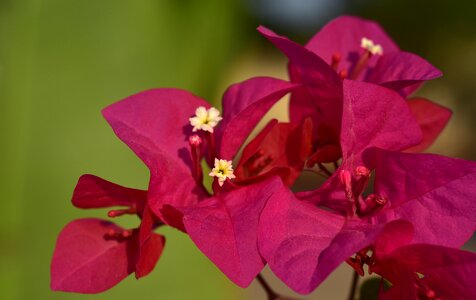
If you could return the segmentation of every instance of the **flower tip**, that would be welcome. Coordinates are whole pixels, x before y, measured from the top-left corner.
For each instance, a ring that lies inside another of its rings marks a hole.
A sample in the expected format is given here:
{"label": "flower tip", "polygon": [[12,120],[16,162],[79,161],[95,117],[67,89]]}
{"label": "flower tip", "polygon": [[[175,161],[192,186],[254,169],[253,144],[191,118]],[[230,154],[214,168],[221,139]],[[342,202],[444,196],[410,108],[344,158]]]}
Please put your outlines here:
{"label": "flower tip", "polygon": [[220,188],[221,187],[227,179],[234,179],[235,177],[231,159],[230,161],[222,159],[215,158],[214,163],[214,167],[209,174],[209,176],[213,177],[217,177]]}
{"label": "flower tip", "polygon": [[383,49],[381,45],[374,43],[374,41],[365,37],[364,36],[361,40],[361,47],[366,50],[370,52],[373,55],[383,55]]}
{"label": "flower tip", "polygon": [[209,108],[208,111],[205,107],[201,106],[196,109],[194,117],[189,118],[190,125],[193,126],[192,132],[196,132],[198,130],[208,131],[208,132],[212,133],[214,132],[213,128],[223,119],[219,116],[221,111],[213,107]]}
{"label": "flower tip", "polygon": [[339,178],[341,183],[345,186],[350,186],[351,182],[351,175],[349,171],[345,170],[341,170],[339,174]]}
{"label": "flower tip", "polygon": [[198,146],[202,143],[202,139],[197,135],[193,135],[189,137],[189,144],[193,146]]}
{"label": "flower tip", "polygon": [[356,167],[355,171],[355,175],[358,176],[362,176],[366,177],[370,176],[370,170],[364,166],[360,166]]}

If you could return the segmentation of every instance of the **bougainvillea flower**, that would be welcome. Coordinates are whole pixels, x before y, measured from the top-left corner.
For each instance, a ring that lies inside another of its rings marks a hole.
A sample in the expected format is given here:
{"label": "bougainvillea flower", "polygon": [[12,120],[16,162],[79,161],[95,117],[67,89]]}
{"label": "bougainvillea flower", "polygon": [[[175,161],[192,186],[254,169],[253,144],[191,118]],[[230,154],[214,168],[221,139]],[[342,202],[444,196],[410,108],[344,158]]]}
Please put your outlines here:
{"label": "bougainvillea flower", "polygon": [[[281,180],[275,179],[274,174],[285,176],[293,172],[280,172],[276,169],[289,168],[296,168],[295,163],[286,166],[281,163],[260,173],[251,180],[233,172],[232,160],[262,116],[282,97],[295,88],[295,84],[271,78],[257,77],[229,87],[223,98],[223,117],[214,111],[207,102],[185,91],[174,89],[158,89],[139,93],[106,108],[103,113],[118,137],[126,143],[143,161],[149,168],[151,175],[147,203],[152,211],[162,222],[187,232],[200,249],[233,281],[241,286],[247,286],[261,270],[264,265],[257,248],[258,217],[267,200],[282,184]],[[203,156],[213,168],[210,175],[218,178],[213,186],[214,196],[209,195],[202,183],[203,173],[200,162]],[[283,143],[292,132],[285,126]],[[310,126],[299,126],[304,132]],[[305,138],[297,139],[305,144]],[[302,168],[304,159],[300,163]]]}
{"label": "bougainvillea flower", "polygon": [[[406,220],[414,226],[415,231],[412,243],[429,243],[443,246],[460,247],[472,236],[476,227],[476,209],[472,202],[476,194],[474,183],[476,179],[476,163],[437,155],[402,153],[373,148],[364,153],[364,166],[350,166],[343,162],[343,166],[334,177],[341,181],[341,193],[331,200],[342,201],[342,209],[338,215],[347,216],[347,221],[333,241],[345,240],[346,247],[358,251],[372,244],[372,239],[382,226],[398,220]],[[329,261],[319,264],[320,259],[313,266],[308,260],[304,263],[283,245],[302,233],[302,227],[289,223],[285,234],[280,235],[280,245],[267,260],[274,272],[290,286],[300,292],[311,292],[322,280],[322,269],[327,270]],[[302,278],[288,273],[280,266],[287,262],[293,262],[286,265],[287,270],[293,268],[312,270],[314,275],[308,286],[302,286]],[[332,244],[320,252],[309,243],[301,243],[294,246],[301,252],[329,253],[327,252],[341,251]],[[372,170],[375,170],[375,186],[371,194],[363,196]],[[267,206],[262,217],[270,218],[272,213],[268,215]],[[272,265],[272,259],[278,260],[278,267]],[[314,238],[321,238],[321,233],[315,233]],[[347,210],[345,207],[343,199],[347,199]],[[361,235],[369,238],[364,240],[360,239]],[[329,197],[324,193],[319,196]],[[301,209],[305,209],[301,203]]]}
{"label": "bougainvillea flower", "polygon": [[[399,91],[408,86],[413,86],[424,81],[433,79],[441,76],[441,72],[426,61],[414,54],[402,51],[381,27],[378,23],[352,16],[341,16],[331,21],[310,39],[305,47],[321,58],[338,72],[345,70],[350,79],[356,79],[383,85]],[[380,51],[372,52],[372,48],[380,47]],[[404,91],[404,95],[408,95],[408,91]]]}
{"label": "bougainvillea flower", "polygon": [[109,211],[108,215],[113,218],[125,214],[136,214],[142,219],[140,228],[126,230],[108,221],[100,219],[79,219],[71,222],[61,232],[57,241],[51,265],[51,289],[56,290],[85,293],[97,293],[109,289],[134,271],[137,279],[151,272],[159,258],[165,245],[165,237],[151,232],[154,226],[154,220],[146,205],[147,191],[127,188],[117,185],[92,175],[83,175],[79,180],[74,193],[72,201],[75,206],[81,208],[105,208],[119,206],[128,207],[123,209]]}
{"label": "bougainvillea flower", "polygon": [[[280,202],[269,202],[263,211],[260,226],[259,244],[262,254],[275,274],[293,289],[301,293],[309,293],[321,283],[332,270],[354,253],[371,244],[378,233],[388,224],[395,220],[405,219],[416,225],[415,243],[435,243],[456,246],[467,240],[474,230],[476,222],[470,202],[476,193],[475,187],[469,183],[474,180],[474,163],[430,155],[403,154],[386,150],[369,150],[374,146],[394,150],[400,150],[419,143],[421,135],[404,99],[395,92],[369,83],[345,80],[343,84],[344,91],[341,142],[343,159],[341,165],[329,179],[316,191],[297,193],[300,201],[291,196],[280,198]],[[379,166],[375,173],[375,192],[365,197],[362,196],[375,166]],[[442,217],[432,222],[429,215]],[[332,212],[321,210],[319,206],[330,208]],[[409,192],[409,197],[402,193],[397,191]],[[306,242],[295,242],[305,238]],[[333,226],[328,228],[321,223]],[[415,188],[414,194],[409,188]],[[398,166],[409,173],[401,171]]]}
{"label": "bougainvillea flower", "polygon": [[[342,16],[331,21],[324,27],[304,46],[299,45],[263,27],[257,28],[261,33],[278,47],[290,60],[291,65],[301,70],[306,68],[302,63],[302,59],[298,57],[299,52],[308,52],[315,54],[313,60],[316,61],[321,60],[329,67],[325,69],[323,63],[319,72],[328,72],[332,69],[337,75],[344,73],[348,76],[340,76],[348,79],[365,81],[387,86],[407,95],[409,93],[401,91],[406,87],[414,85],[424,81],[433,79],[441,76],[441,72],[426,61],[414,54],[399,50],[396,44],[377,23],[359,18],[348,16]],[[375,47],[379,47],[381,51],[374,51]]]}
{"label": "bougainvillea flower", "polygon": [[[364,247],[366,243],[374,237],[381,228],[358,219],[348,218],[349,204],[338,174],[347,167],[363,165],[362,154],[367,147],[378,146],[395,150],[399,150],[418,143],[421,137],[418,125],[414,120],[405,101],[398,93],[380,86],[363,82],[345,80],[343,84],[344,97],[341,138],[343,158],[342,164],[332,177],[320,188],[315,191],[298,193],[299,200],[290,192],[287,196],[273,197],[273,201],[268,203],[263,211],[260,224],[259,246],[263,256],[275,274],[293,289],[301,293],[310,293],[336,267],[350,255]],[[316,205],[329,207],[334,213],[316,207]],[[307,239],[307,242],[294,242],[302,238]],[[315,260],[322,255],[327,258]],[[344,243],[346,251],[341,251]]]}
{"label": "bougainvillea flower", "polygon": [[[344,80],[343,85],[343,109],[340,139],[340,144],[342,151],[342,164],[330,179],[326,181],[322,187],[313,191],[299,193],[298,197],[314,203],[324,204],[323,201],[330,202],[335,200],[332,196],[337,190],[341,192],[341,180],[340,175],[341,171],[347,169],[352,171],[359,166],[363,165],[362,155],[365,150],[372,147],[379,147],[385,149],[398,151],[419,144],[421,137],[419,126],[412,116],[410,111],[403,98],[393,91],[380,86],[363,82]],[[339,203],[328,203],[333,206]],[[345,208],[343,207],[342,213],[345,214]]]}
{"label": "bougainvillea flower", "polygon": [[187,232],[200,250],[212,261],[216,264],[218,268],[234,282],[241,287],[246,287],[260,272],[265,264],[258,250],[257,241],[259,216],[264,206],[271,196],[273,202],[275,195],[283,185],[279,178],[275,177],[267,180],[219,194],[203,201],[194,206],[180,209],[184,215],[183,222]]}
{"label": "bougainvillea flower", "polygon": [[[288,57],[290,63],[289,68],[290,77],[292,82],[303,83],[303,87],[292,94],[290,105],[290,117],[292,122],[297,122],[307,117],[312,117],[315,124],[315,138],[318,142],[323,136],[317,136],[317,130],[322,126],[330,127],[337,131],[340,127],[340,113],[341,101],[338,100],[342,93],[340,81],[344,78],[369,82],[381,85],[396,90],[404,96],[408,96],[412,92],[424,81],[433,79],[441,76],[441,72],[423,59],[413,54],[401,51],[398,47],[377,23],[355,17],[344,16],[335,19],[329,23],[310,40],[306,46],[302,46],[263,27],[259,27],[258,31],[268,39]],[[436,117],[423,119],[420,126],[433,129],[426,130],[421,145],[412,151],[421,150],[430,145],[441,131],[451,115],[450,110],[428,101],[424,105],[424,109],[431,109]],[[418,108],[415,117],[420,123],[419,111],[423,111]],[[413,103],[419,106],[423,103]],[[328,134],[340,134],[332,132]]]}
{"label": "bougainvillea flower", "polygon": [[[474,183],[476,179],[476,163],[430,154],[419,154],[403,153],[373,148],[364,153],[364,166],[343,164],[334,177],[341,181],[341,193],[331,200],[338,202],[347,200],[347,209],[342,209],[339,215],[346,216],[347,221],[333,241],[345,240],[346,247],[356,252],[369,246],[373,243],[372,239],[381,227],[396,221],[406,221],[414,226],[414,236],[411,243],[429,243],[443,246],[460,247],[472,236],[476,227],[476,208],[472,202],[476,194]],[[325,262],[319,266],[319,261],[313,265],[296,263],[297,257],[288,256],[289,251],[283,251],[282,244],[274,253],[272,257],[278,257],[286,262],[292,261],[301,270],[307,266],[308,270],[315,270],[313,280],[308,287],[304,287],[301,291],[310,292],[322,281],[322,269],[329,268]],[[281,238],[281,244],[299,235],[303,232],[299,226],[289,224],[285,238]],[[375,185],[373,191],[367,195],[363,194],[373,170],[375,170]],[[278,269],[292,288],[294,284],[302,284],[298,277],[288,277],[284,270]],[[301,252],[318,250],[302,243],[296,246]],[[332,244],[319,253],[341,251]],[[276,273],[269,258],[268,263]],[[369,238],[364,240],[360,239],[361,235]],[[319,234],[315,233],[315,239],[320,238]],[[319,196],[328,197],[325,193]],[[287,264],[288,270],[292,266]],[[328,181],[333,183],[332,178]]]}

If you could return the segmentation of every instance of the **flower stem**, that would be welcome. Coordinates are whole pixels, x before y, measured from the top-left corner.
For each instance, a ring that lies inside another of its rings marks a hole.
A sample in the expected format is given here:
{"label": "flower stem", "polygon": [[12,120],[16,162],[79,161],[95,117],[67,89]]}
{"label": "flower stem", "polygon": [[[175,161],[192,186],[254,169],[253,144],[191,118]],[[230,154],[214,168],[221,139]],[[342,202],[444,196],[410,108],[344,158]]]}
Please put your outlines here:
{"label": "flower stem", "polygon": [[319,169],[325,173],[329,178],[330,176],[331,178],[332,174],[322,163],[318,163],[318,165]]}
{"label": "flower stem", "polygon": [[354,300],[355,298],[355,294],[356,292],[359,279],[359,275],[358,273],[354,271],[353,274],[352,282],[351,284],[351,288],[349,293],[348,300]]}
{"label": "flower stem", "polygon": [[328,176],[322,173],[322,171],[318,170],[320,171],[318,171],[311,169],[303,169],[303,171],[310,172],[314,174],[316,174],[324,178],[325,179],[329,178],[328,177]]}
{"label": "flower stem", "polygon": [[256,278],[261,285],[265,291],[269,300],[274,300],[278,298],[278,295],[270,286],[265,280],[261,274],[258,274]]}

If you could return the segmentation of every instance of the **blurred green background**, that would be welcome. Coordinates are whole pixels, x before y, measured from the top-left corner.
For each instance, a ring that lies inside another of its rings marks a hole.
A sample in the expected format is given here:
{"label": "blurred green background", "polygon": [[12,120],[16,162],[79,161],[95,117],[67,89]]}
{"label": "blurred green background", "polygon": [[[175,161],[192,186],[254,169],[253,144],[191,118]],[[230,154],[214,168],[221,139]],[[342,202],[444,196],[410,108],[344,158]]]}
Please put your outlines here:
{"label": "blurred green background", "polygon": [[[285,59],[256,32],[255,27],[262,24],[303,43],[327,21],[344,12],[378,20],[402,48],[425,57],[444,72],[444,77],[426,85],[419,93],[454,109],[454,119],[431,151],[476,160],[474,131],[476,127],[476,32],[476,1],[424,1],[266,0],[233,1],[211,0],[84,0],[78,1],[56,0],[0,0],[0,202],[0,299],[130,299],[135,296],[141,299],[264,299],[262,292],[254,283],[247,291],[234,286],[201,254],[185,235],[170,229],[160,229],[167,236],[167,248],[152,275],[138,281],[130,277],[108,292],[94,296],[49,292],[49,265],[57,234],[66,223],[78,217],[105,217],[106,211],[82,211],[71,207],[70,197],[79,175],[91,173],[123,185],[139,188],[147,188],[148,171],[129,149],[116,138],[99,113],[102,108],[131,94],[153,87],[176,87],[186,89],[217,104],[227,85],[259,74],[286,78]],[[333,300],[345,296],[351,276],[341,270],[307,300],[331,293]],[[134,226],[138,221],[132,218],[119,220],[126,226]]]}

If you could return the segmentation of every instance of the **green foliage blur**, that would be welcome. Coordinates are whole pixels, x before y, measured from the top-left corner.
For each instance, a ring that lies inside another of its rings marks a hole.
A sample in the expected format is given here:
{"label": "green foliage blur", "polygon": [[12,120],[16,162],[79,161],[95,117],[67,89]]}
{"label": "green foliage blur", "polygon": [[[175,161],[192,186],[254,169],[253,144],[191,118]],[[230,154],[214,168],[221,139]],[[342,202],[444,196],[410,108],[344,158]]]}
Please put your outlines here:
{"label": "green foliage blur", "polygon": [[[238,57],[249,67],[245,74],[278,76],[286,73],[285,60],[255,32],[256,25],[263,24],[303,43],[325,22],[341,13],[351,13],[378,20],[404,49],[420,54],[442,70],[445,77],[427,85],[420,93],[455,110],[455,119],[434,149],[443,154],[476,159],[474,134],[476,107],[476,35],[475,0],[448,1],[346,1],[340,12],[334,12],[310,28],[286,31],[279,23],[250,11],[245,1],[200,0],[0,0],[0,295],[0,299],[152,299],[243,299],[250,296],[231,283],[205,258],[185,235],[171,229],[160,229],[168,241],[162,257],[152,274],[138,281],[131,276],[106,293],[90,296],[49,291],[49,266],[57,235],[63,226],[73,219],[83,217],[106,217],[106,210],[78,210],[71,205],[70,198],[80,174],[91,173],[122,185],[146,189],[149,171],[139,160],[113,133],[100,114],[102,108],[139,91],[157,87],[173,87],[186,89],[217,104],[219,96],[232,78],[233,68],[245,68],[236,61]],[[340,277],[331,292],[346,291],[349,279]],[[279,65],[279,75],[259,68],[262,63]],[[131,217],[118,220],[124,226],[135,227],[138,220]],[[251,299],[265,299],[260,295]]]}

